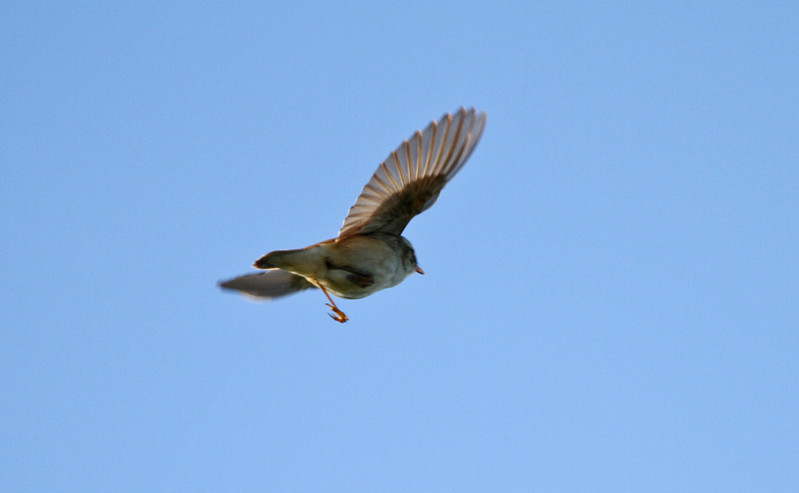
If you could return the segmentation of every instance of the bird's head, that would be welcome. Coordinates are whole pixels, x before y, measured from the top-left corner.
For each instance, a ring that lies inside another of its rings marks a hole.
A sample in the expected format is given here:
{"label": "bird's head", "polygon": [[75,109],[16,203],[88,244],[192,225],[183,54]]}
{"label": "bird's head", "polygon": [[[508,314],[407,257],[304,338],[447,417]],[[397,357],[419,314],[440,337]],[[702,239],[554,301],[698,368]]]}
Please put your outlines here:
{"label": "bird's head", "polygon": [[420,274],[424,274],[423,270],[418,266],[415,253],[411,244],[406,238],[400,236],[400,245],[402,249],[402,257],[403,267],[408,276],[415,271]]}

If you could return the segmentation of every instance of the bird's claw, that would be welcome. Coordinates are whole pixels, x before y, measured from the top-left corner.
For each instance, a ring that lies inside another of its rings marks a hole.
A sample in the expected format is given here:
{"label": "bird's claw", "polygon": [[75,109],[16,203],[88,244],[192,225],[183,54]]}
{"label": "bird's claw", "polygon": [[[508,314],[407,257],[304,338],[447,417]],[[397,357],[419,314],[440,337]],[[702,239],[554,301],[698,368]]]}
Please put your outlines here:
{"label": "bird's claw", "polygon": [[328,303],[325,304],[335,313],[335,315],[328,313],[329,316],[337,322],[344,323],[348,321],[348,317],[339,309],[335,305]]}

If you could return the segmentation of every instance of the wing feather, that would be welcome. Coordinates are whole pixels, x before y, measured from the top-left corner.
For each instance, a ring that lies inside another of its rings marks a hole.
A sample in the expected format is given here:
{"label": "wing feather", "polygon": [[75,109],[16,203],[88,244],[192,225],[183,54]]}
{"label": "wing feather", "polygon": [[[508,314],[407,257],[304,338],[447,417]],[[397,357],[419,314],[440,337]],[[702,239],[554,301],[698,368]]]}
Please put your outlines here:
{"label": "wing feather", "polygon": [[432,205],[447,182],[461,169],[479,141],[485,125],[485,113],[477,113],[473,108],[468,110],[462,108],[453,115],[445,114],[440,120],[432,122],[422,131],[417,130],[409,139],[405,141],[382,162],[349,211],[339,232],[338,240],[356,234],[366,234],[376,232],[400,234],[412,218]]}
{"label": "wing feather", "polygon": [[295,293],[307,289],[315,287],[303,277],[281,269],[272,269],[264,272],[244,275],[218,283],[221,288],[238,291],[242,294],[254,300],[265,301]]}

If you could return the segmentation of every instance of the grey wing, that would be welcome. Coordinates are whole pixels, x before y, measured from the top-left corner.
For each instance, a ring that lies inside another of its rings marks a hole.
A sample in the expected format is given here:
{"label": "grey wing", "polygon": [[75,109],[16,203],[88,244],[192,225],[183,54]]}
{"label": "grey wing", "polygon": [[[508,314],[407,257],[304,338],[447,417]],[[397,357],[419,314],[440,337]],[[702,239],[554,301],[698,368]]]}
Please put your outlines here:
{"label": "grey wing", "polygon": [[410,139],[403,142],[378,168],[349,211],[338,234],[338,239],[357,234],[365,234],[379,231],[399,235],[414,216],[426,210],[434,203],[443,187],[463,166],[479,141],[485,125],[486,117],[485,112],[477,113],[474,108],[467,110],[462,108],[454,115],[446,114],[437,122],[431,122],[423,132],[417,131]]}
{"label": "grey wing", "polygon": [[245,275],[241,276],[225,281],[218,283],[221,288],[238,291],[243,294],[253,298],[259,301],[265,301],[295,293],[299,291],[315,287],[303,277],[281,269],[273,269],[268,271]]}

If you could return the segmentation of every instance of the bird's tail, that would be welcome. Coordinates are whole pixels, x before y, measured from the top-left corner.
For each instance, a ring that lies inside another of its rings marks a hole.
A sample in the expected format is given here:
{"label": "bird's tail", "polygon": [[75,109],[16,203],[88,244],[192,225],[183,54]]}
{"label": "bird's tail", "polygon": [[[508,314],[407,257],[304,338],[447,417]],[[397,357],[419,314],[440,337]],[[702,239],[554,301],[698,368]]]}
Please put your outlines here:
{"label": "bird's tail", "polygon": [[256,261],[253,266],[259,269],[272,269],[277,268],[289,271],[304,276],[315,277],[316,273],[324,268],[324,256],[317,245],[308,248],[292,250],[284,250],[274,251],[265,255]]}

